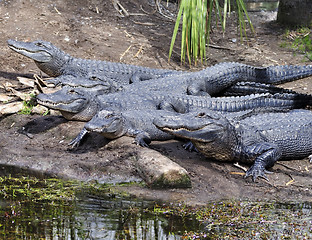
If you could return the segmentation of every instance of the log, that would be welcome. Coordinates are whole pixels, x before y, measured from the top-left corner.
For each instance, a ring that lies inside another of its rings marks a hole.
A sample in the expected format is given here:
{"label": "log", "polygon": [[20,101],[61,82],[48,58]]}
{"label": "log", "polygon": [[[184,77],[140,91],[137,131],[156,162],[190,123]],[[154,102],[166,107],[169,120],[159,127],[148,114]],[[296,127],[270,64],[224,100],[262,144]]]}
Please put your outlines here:
{"label": "log", "polygon": [[137,170],[141,178],[146,182],[149,187],[156,188],[187,188],[191,187],[191,181],[189,176],[186,170],[182,167],[165,156],[158,152],[154,150],[146,148],[142,149],[137,152],[136,159],[136,164]]}

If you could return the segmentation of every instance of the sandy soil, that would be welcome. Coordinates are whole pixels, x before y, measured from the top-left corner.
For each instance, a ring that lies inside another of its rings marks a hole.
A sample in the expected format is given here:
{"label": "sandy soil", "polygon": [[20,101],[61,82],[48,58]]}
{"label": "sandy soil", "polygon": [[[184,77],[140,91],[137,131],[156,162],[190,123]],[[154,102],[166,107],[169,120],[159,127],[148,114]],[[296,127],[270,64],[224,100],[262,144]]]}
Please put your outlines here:
{"label": "sandy soil", "polygon": [[[25,90],[25,86],[20,85],[16,78],[20,76],[32,77],[33,73],[40,74],[34,62],[11,51],[6,44],[7,39],[27,40],[31,41],[41,39],[49,41],[75,57],[121,62],[157,68],[188,69],[179,63],[179,50],[176,46],[172,61],[168,63],[168,51],[174,22],[155,12],[155,7],[148,4],[148,0],[135,0],[121,1],[123,6],[131,15],[127,17],[120,17],[110,1],[90,0],[43,1],[4,0],[0,2],[0,84],[10,82],[19,91]],[[0,163],[36,170],[40,169],[42,174],[79,179],[86,181],[95,179],[104,182],[136,181],[140,179],[137,175],[133,161],[136,152],[140,147],[135,146],[128,137],[109,142],[98,135],[92,135],[76,150],[68,149],[67,144],[79,131],[84,123],[69,122],[59,116],[49,116],[13,114],[2,118],[0,126]],[[297,200],[311,200],[312,193],[311,171],[312,167],[308,160],[296,160],[278,163],[272,168],[273,174],[269,175],[270,182],[259,179],[256,183],[242,177],[242,170],[232,165],[208,160],[198,153],[190,153],[183,150],[181,142],[175,141],[155,142],[150,147],[167,156],[185,168],[190,174],[192,181],[192,189],[175,189],[155,190],[144,187],[127,187],[127,191],[136,196],[173,201],[183,201],[194,204],[202,204],[208,201],[227,198]],[[252,19],[257,33],[257,37],[251,37],[249,43],[241,44],[236,33],[235,21],[231,20],[224,38],[218,27],[214,29],[207,61],[207,65],[225,61],[235,61],[260,66],[279,64],[304,64],[302,55],[295,55],[290,50],[279,48],[284,30],[273,21],[274,13],[252,13]],[[312,93],[311,78],[283,85],[303,93]],[[205,66],[199,66],[191,70],[203,68]],[[6,93],[1,87],[0,93]],[[174,5],[168,6],[173,11]]]}

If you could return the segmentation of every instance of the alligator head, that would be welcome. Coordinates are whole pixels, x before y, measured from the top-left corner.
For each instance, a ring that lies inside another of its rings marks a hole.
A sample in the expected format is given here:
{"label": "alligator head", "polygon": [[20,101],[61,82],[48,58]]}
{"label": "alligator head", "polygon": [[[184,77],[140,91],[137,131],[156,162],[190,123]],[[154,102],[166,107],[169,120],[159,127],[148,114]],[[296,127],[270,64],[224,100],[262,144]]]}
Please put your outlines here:
{"label": "alligator head", "polygon": [[63,85],[64,86],[68,86],[74,88],[78,88],[93,89],[97,88],[98,89],[102,88],[102,94],[112,93],[113,92],[117,91],[117,87],[116,84],[108,79],[105,81],[103,81],[93,76],[87,77],[76,76],[70,75],[62,75],[62,76],[55,78],[51,79],[47,79],[46,82],[49,83],[53,84],[55,86]]}
{"label": "alligator head", "polygon": [[96,97],[99,91],[100,90],[96,88],[92,89],[78,88],[73,88],[65,86],[60,90],[50,94],[39,94],[37,97],[37,102],[42,105],[55,110],[59,110],[66,119],[70,120],[89,121],[96,113],[98,109],[98,104],[96,100]]}
{"label": "alligator head", "polygon": [[115,111],[105,110],[101,110],[84,126],[86,130],[95,132],[99,133],[105,137],[106,138],[110,139],[114,139],[123,136],[126,132],[125,120],[121,113]]}
{"label": "alligator head", "polygon": [[10,49],[14,50],[14,51],[34,60],[36,64],[39,68],[41,70],[45,73],[52,77],[56,77],[62,74],[62,69],[64,69],[64,65],[67,64],[71,57],[50,43],[45,41],[39,40],[32,42],[26,42],[11,40],[11,39],[7,41]]}
{"label": "alligator head", "polygon": [[234,127],[228,120],[219,113],[211,111],[206,111],[198,114],[193,112],[185,114],[180,114],[176,116],[162,116],[154,119],[153,123],[161,130],[178,137],[190,140],[198,150],[210,158],[214,158],[221,161],[229,161],[233,160],[234,154],[234,149],[237,145],[235,134]]}

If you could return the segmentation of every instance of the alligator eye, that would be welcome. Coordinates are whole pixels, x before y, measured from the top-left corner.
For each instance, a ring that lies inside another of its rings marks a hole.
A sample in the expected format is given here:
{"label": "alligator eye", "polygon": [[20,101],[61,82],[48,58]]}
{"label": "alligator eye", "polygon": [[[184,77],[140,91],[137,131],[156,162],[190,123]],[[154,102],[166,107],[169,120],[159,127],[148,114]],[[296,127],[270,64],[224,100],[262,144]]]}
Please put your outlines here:
{"label": "alligator eye", "polygon": [[99,81],[99,79],[95,76],[91,76],[90,79],[91,80],[95,81]]}
{"label": "alligator eye", "polygon": [[40,42],[35,43],[36,46],[42,47],[44,45]]}
{"label": "alligator eye", "polygon": [[202,118],[200,117],[205,117],[206,114],[203,112],[199,113],[196,117]]}
{"label": "alligator eye", "polygon": [[112,115],[114,114],[109,114],[104,117],[107,119],[108,119],[114,116]]}
{"label": "alligator eye", "polygon": [[68,91],[68,93],[73,94],[76,92],[74,91],[76,90],[72,89]]}

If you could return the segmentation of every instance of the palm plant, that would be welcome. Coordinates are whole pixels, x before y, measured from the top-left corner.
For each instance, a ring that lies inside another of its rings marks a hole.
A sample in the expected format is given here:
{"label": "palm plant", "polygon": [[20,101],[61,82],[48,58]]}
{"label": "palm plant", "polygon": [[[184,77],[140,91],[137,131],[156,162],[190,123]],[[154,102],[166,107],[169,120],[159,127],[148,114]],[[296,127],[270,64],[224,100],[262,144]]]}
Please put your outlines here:
{"label": "palm plant", "polygon": [[[196,65],[199,59],[202,63],[206,56],[206,45],[209,46],[209,34],[211,26],[212,14],[214,9],[217,21],[221,23],[223,31],[225,31],[227,13],[231,11],[231,4],[230,0],[223,0],[223,12],[218,0],[181,0],[179,10],[176,21],[171,42],[169,54],[169,60],[170,60],[179,27],[180,20],[182,19],[181,53],[181,62],[185,63],[186,55],[190,65],[193,59]],[[236,0],[238,21],[241,40],[243,35],[247,36],[246,31],[246,25],[244,15],[245,15],[252,31],[255,32],[249,17],[243,0]]]}

